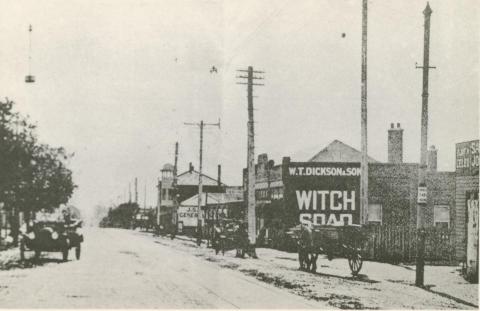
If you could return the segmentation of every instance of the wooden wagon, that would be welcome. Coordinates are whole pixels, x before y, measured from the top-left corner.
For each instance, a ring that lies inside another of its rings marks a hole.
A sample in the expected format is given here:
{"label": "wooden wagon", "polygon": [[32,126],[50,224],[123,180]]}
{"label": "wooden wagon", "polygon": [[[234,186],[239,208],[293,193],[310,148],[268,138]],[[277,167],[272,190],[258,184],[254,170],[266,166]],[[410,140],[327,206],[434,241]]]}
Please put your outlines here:
{"label": "wooden wagon", "polygon": [[312,272],[316,272],[317,268],[316,262],[319,254],[326,254],[329,261],[337,257],[346,258],[353,276],[357,276],[361,269],[363,264],[362,253],[363,246],[366,238],[365,230],[359,225],[334,226],[322,225],[313,226],[309,228],[306,226],[298,225],[290,230],[288,233],[293,240],[297,242],[299,257],[300,269]]}
{"label": "wooden wagon", "polygon": [[248,236],[243,222],[236,220],[224,219],[221,225],[215,226],[213,235],[212,244],[217,255],[220,251],[223,254],[228,250],[236,249],[236,257],[244,257],[246,253],[248,246]]}

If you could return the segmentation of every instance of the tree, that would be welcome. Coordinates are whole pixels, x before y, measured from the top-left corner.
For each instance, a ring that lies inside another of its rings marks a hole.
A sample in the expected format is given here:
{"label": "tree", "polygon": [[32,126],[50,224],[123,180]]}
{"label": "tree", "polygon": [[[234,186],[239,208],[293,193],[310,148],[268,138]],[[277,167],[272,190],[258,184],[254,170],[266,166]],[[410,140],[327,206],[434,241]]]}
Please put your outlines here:
{"label": "tree", "polygon": [[127,202],[129,203],[123,203],[116,207],[109,209],[107,216],[103,218],[99,225],[102,227],[118,227],[128,229],[132,227],[132,222],[135,216],[139,209],[138,203]]}
{"label": "tree", "polygon": [[[68,202],[76,186],[73,182],[72,173],[66,166],[67,162],[73,155],[67,154],[63,147],[54,148],[46,144],[40,144],[35,133],[36,125],[30,122],[29,118],[13,110],[14,103],[7,98],[4,102],[0,102],[0,202],[3,202],[6,210],[11,211],[14,216],[20,211],[26,212],[24,217],[29,218],[30,214],[43,208],[50,210]],[[17,234],[13,233],[15,238]]]}

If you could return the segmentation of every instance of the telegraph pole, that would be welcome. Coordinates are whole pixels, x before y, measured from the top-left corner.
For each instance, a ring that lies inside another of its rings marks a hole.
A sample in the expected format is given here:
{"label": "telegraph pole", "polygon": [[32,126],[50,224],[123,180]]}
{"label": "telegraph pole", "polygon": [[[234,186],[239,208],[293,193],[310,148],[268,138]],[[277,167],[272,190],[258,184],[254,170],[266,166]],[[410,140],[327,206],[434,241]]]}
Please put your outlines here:
{"label": "telegraph pole", "polygon": [[144,192],[144,210],[146,210],[147,206],[147,182],[145,179]]}
{"label": "telegraph pole", "polygon": [[128,187],[129,196],[128,203],[131,203],[132,197],[131,188],[131,184],[129,181],[129,189]]}
{"label": "telegraph pole", "polygon": [[174,211],[172,211],[172,217],[171,221],[172,227],[171,237],[172,239],[176,236],[177,226],[177,213],[179,204],[178,199],[177,177],[177,173],[178,155],[179,145],[177,141],[175,144],[175,156],[174,161],[173,178],[172,191],[173,189],[172,197],[173,199]]}
{"label": "telegraph pole", "polygon": [[367,42],[368,0],[363,0],[362,7],[362,47],[361,52],[362,56],[361,71],[361,166],[360,189],[360,199],[361,203],[360,214],[360,224],[366,224],[368,219],[367,217],[368,209],[368,169],[367,126]]}
{"label": "telegraph pole", "polygon": [[220,129],[220,118],[218,123],[204,123],[202,119],[199,123],[184,123],[185,125],[198,126],[200,129],[200,141],[199,164],[199,171],[198,194],[198,203],[197,208],[198,206],[197,223],[197,245],[200,246],[202,237],[202,215],[201,206],[203,187],[202,175],[203,153],[203,130],[205,126],[218,126]]}
{"label": "telegraph pole", "polygon": [[430,30],[430,18],[433,11],[431,9],[427,1],[427,6],[423,12],[424,16],[424,51],[423,66],[416,66],[417,69],[421,68],[423,72],[422,110],[421,115],[421,133],[420,164],[418,174],[417,214],[417,247],[416,270],[416,277],[415,284],[420,287],[424,285],[424,260],[425,238],[425,210],[427,203],[427,189],[426,182],[427,160],[427,148],[428,126],[428,89],[429,69],[434,69],[435,67],[429,66],[429,52]]}
{"label": "telegraph pole", "polygon": [[261,80],[265,78],[254,76],[254,74],[261,74],[265,72],[261,71],[254,71],[252,66],[249,66],[247,70],[236,70],[240,72],[246,72],[248,75],[237,76],[237,78],[246,79],[248,82],[237,82],[237,84],[243,84],[247,85],[248,115],[248,124],[247,163],[248,178],[247,179],[247,221],[248,227],[249,253],[250,257],[257,258],[255,247],[256,247],[256,218],[255,211],[256,207],[255,190],[255,182],[256,178],[255,173],[254,135],[253,94],[253,86],[262,86],[265,84],[254,83],[253,80]]}
{"label": "telegraph pole", "polygon": [[158,195],[157,202],[157,212],[156,219],[157,231],[159,234],[160,222],[161,203],[161,182],[160,178],[158,178],[157,181],[157,197]]}
{"label": "telegraph pole", "polygon": [[134,185],[135,195],[134,193],[135,197],[135,203],[138,203],[138,181],[137,177],[135,177]]}

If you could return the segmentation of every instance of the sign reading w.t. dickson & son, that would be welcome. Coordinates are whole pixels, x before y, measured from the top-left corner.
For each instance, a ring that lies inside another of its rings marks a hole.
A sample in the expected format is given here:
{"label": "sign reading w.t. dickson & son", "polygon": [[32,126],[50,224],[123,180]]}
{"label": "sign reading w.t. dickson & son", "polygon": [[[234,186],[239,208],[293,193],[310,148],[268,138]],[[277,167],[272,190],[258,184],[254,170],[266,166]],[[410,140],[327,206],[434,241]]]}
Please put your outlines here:
{"label": "sign reading w.t. dickson & son", "polygon": [[294,222],[307,224],[341,226],[355,224],[359,224],[360,220],[360,163],[327,163],[305,162],[289,162],[284,171],[284,177],[286,196],[285,194],[286,203],[290,215],[297,218]]}

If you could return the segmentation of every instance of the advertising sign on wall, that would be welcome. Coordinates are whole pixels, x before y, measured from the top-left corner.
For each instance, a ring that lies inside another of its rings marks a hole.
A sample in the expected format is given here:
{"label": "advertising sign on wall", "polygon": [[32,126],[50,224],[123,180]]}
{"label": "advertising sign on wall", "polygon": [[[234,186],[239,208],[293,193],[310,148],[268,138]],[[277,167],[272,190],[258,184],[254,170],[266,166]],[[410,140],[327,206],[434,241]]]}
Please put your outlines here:
{"label": "advertising sign on wall", "polygon": [[467,274],[468,278],[478,283],[479,247],[479,202],[478,191],[466,191],[467,231]]}
{"label": "advertising sign on wall", "polygon": [[286,184],[286,201],[288,209],[295,210],[294,217],[298,217],[296,222],[308,224],[341,226],[355,224],[359,224],[360,220],[360,163],[328,163],[306,162],[290,162],[286,170],[287,175],[284,179]]}
{"label": "advertising sign on wall", "polygon": [[198,208],[193,206],[181,206],[183,205],[179,206],[177,214],[178,214],[178,222],[182,222],[184,228],[185,227],[195,227],[197,226],[198,218]]}
{"label": "advertising sign on wall", "polygon": [[456,146],[456,170],[457,176],[473,176],[479,174],[479,140],[457,143]]}

